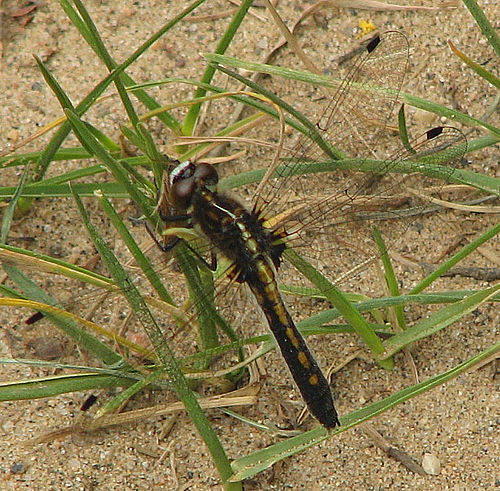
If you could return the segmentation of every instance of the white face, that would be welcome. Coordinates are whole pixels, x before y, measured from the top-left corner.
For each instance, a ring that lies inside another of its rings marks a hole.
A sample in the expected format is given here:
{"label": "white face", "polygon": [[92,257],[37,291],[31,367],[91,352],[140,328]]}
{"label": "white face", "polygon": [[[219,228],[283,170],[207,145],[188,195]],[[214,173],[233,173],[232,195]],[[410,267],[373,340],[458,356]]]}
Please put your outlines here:
{"label": "white face", "polygon": [[185,174],[187,175],[187,174],[191,175],[194,171],[194,164],[190,161],[186,161],[181,163],[173,169],[169,176],[169,183],[171,187],[177,179]]}

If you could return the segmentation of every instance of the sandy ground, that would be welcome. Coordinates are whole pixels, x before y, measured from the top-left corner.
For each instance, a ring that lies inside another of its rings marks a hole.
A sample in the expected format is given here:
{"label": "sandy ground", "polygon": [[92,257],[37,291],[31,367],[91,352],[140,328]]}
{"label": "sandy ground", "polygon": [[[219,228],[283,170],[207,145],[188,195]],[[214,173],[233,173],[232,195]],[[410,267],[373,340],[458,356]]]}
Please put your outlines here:
{"label": "sandy ground", "polygon": [[[244,489],[389,489],[450,490],[491,489],[499,487],[498,460],[498,396],[492,363],[453,380],[378,417],[371,425],[391,443],[421,463],[424,454],[433,454],[442,466],[436,476],[414,474],[377,448],[361,429],[347,431],[248,480]],[[86,394],[72,394],[48,399],[0,404],[0,475],[0,489],[220,489],[220,483],[204,446],[186,415],[180,414],[169,436],[160,441],[162,421],[146,421],[133,425],[122,426],[81,438],[71,437],[27,448],[19,444],[30,438],[74,423]],[[300,33],[310,56],[324,66],[355,45],[359,19],[369,19],[381,30],[398,29],[407,35],[412,48],[406,91],[481,116],[493,98],[493,90],[471,73],[451,53],[445,42],[450,38],[471,57],[494,71],[495,57],[464,6],[438,11],[399,11],[325,10],[322,18],[308,20]],[[7,0],[2,7],[2,66],[0,82],[0,150],[16,144],[61,115],[59,106],[44,82],[31,55],[35,52],[44,60],[75,103],[107,73],[55,2],[47,2],[28,14],[14,18],[11,14],[19,5]],[[205,65],[199,53],[213,50],[228,19],[186,22],[157,43],[129,72],[138,81],[156,80],[168,76],[199,78]],[[487,304],[451,327],[419,343],[411,352],[421,379],[437,375],[493,344],[499,325],[498,307]],[[115,60],[121,61],[185,4],[146,0],[138,2],[85,2]],[[15,223],[11,234],[16,237],[36,237],[35,243],[11,242],[66,259],[73,254],[90,254],[93,245],[83,236],[77,215],[69,200],[37,200],[29,216]],[[342,415],[413,383],[408,359],[398,355],[395,372],[385,373],[368,358],[354,360],[336,375],[335,394]],[[438,221],[428,221],[409,250],[423,248],[422,253],[438,258],[465,228],[472,238],[492,225],[495,219],[450,212]],[[256,61],[279,40],[279,32],[260,7],[247,19],[228,54]],[[209,413],[231,459],[275,442],[280,438],[256,431],[218,412]],[[265,421],[277,414],[276,400],[298,398],[277,354],[269,354],[265,359],[268,375],[259,403],[246,414]],[[30,355],[22,349],[35,334],[22,328],[25,313],[3,310],[0,319],[2,334],[0,357]],[[116,136],[126,118],[114,97],[93,108],[88,118],[108,134]],[[352,335],[339,335],[336,346],[327,346],[319,339],[310,341],[322,364],[340,362],[360,347]],[[471,169],[498,177],[498,147],[469,156]],[[188,86],[166,86],[152,92],[164,104],[186,98],[192,91]],[[488,284],[467,278],[457,277],[440,281],[434,288],[442,290],[477,289]],[[32,377],[41,372],[24,367],[2,367],[2,381]],[[280,11],[285,19],[296,19],[303,7],[296,2],[280,2]],[[480,3],[498,29],[500,4],[496,0]],[[232,7],[227,3],[215,0],[199,11],[211,15]],[[0,183],[14,185],[19,176],[2,170]],[[63,343],[63,361],[76,360],[79,354]],[[440,123],[418,112],[413,121],[429,126]],[[405,277],[404,289],[409,289],[420,277],[415,273]],[[44,148],[45,136],[19,151]],[[167,136],[158,124],[158,143],[166,150]],[[476,265],[495,266],[479,255],[470,260]],[[420,309],[408,315],[413,320],[430,312]],[[370,292],[370,285],[356,284],[357,290]],[[200,131],[211,134],[211,120]],[[221,104],[221,119],[230,106]],[[285,53],[278,61],[288,67]],[[28,15],[34,15],[30,23],[22,25]],[[491,122],[499,124],[498,113]]]}

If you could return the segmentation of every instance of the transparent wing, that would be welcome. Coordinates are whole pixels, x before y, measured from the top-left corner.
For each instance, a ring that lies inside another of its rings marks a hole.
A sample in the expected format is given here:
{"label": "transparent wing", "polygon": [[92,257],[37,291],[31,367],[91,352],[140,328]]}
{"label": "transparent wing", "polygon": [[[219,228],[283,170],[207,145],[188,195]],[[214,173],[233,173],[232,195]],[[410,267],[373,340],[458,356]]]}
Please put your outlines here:
{"label": "transparent wing", "polygon": [[[311,247],[310,238],[308,241],[306,233],[313,234],[325,233],[326,229],[352,224],[353,228],[359,227],[361,222],[366,222],[370,220],[369,212],[386,212],[385,219],[398,219],[409,214],[403,209],[404,205],[413,207],[414,216],[427,203],[408,202],[408,189],[415,188],[432,187],[433,192],[440,191],[452,177],[456,166],[461,160],[467,149],[467,140],[460,130],[450,127],[436,127],[417,138],[412,144],[412,150],[402,150],[386,161],[376,164],[376,171],[371,174],[381,176],[381,181],[376,183],[372,182],[372,186],[354,186],[355,179],[348,182],[345,187],[341,185],[331,194],[324,193],[312,198],[299,198],[287,204],[288,212],[282,216],[282,225],[289,236],[290,243],[296,247],[304,246]],[[358,172],[359,180],[366,184],[366,176]],[[374,215],[372,220],[376,220],[381,215]],[[432,180],[432,175],[437,176],[436,180]],[[396,176],[387,176],[392,172]],[[418,171],[425,171],[424,176]]]}
{"label": "transparent wing", "polygon": [[[358,247],[369,242],[371,224],[381,219],[397,219],[403,222],[393,226],[387,245],[396,244],[412,221],[420,214],[427,203],[413,199],[408,189],[412,187],[419,189],[432,186],[433,192],[439,191],[451,179],[455,166],[465,154],[467,147],[465,136],[456,128],[440,127],[430,130],[411,143],[407,150],[399,141],[396,149],[389,158],[375,158],[375,150],[382,151],[392,148],[390,140],[396,140],[388,129],[389,124],[396,121],[395,112],[398,96],[407,69],[408,57],[408,41],[400,32],[390,31],[371,39],[362,55],[357,58],[338,89],[327,104],[313,131],[307,136],[302,135],[292,150],[283,157],[284,163],[275,172],[255,201],[254,211],[268,220],[288,238],[287,243],[309,257],[316,256],[318,265],[343,243],[350,243]],[[325,142],[339,148],[355,159],[334,161],[337,156],[334,152],[328,152]],[[427,177],[433,174],[438,178],[433,181]],[[377,254],[372,249],[368,254]],[[363,260],[358,253],[358,262]]]}
{"label": "transparent wing", "polygon": [[[281,196],[285,201],[296,192],[305,192],[299,170],[309,163],[313,163],[337,155],[328,150],[328,145],[339,148],[351,156],[374,156],[374,150],[378,141],[387,134],[387,124],[393,120],[399,92],[403,83],[408,63],[408,41],[402,33],[395,31],[390,31],[380,35],[375,36],[368,44],[363,54],[357,58],[335,93],[327,104],[315,126],[307,136],[302,135],[288,155],[284,155],[285,165],[279,167],[276,171],[277,178],[270,180],[257,199],[253,209],[266,216],[271,216],[279,210],[275,203],[275,196]],[[348,187],[362,187],[363,183],[357,180]],[[306,169],[302,174],[308,174]]]}

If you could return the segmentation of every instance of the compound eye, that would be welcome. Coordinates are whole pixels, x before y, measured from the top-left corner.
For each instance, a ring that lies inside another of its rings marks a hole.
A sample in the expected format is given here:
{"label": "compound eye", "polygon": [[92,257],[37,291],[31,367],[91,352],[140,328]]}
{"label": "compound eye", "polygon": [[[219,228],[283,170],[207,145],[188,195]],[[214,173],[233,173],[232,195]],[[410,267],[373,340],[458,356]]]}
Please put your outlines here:
{"label": "compound eye", "polygon": [[197,164],[196,169],[193,176],[196,180],[198,182],[209,186],[214,185],[218,183],[218,174],[214,166],[210,164],[205,163]]}
{"label": "compound eye", "polygon": [[194,190],[195,186],[195,182],[192,177],[187,179],[181,179],[175,182],[170,189],[169,198],[170,203],[176,208],[180,210],[186,210],[190,205]]}

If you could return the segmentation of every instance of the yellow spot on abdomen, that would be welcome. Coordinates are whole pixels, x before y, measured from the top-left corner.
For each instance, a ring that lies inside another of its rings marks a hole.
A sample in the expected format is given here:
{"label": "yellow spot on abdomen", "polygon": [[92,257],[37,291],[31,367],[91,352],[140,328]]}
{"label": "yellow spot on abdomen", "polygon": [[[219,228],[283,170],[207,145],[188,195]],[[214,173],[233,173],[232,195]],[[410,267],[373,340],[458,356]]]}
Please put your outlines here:
{"label": "yellow spot on abdomen", "polygon": [[309,378],[309,383],[312,385],[317,385],[319,381],[318,378],[319,377],[315,374],[310,377]]}
{"label": "yellow spot on abdomen", "polygon": [[305,353],[306,352],[300,351],[298,355],[299,362],[306,368],[309,369],[310,367],[310,363]]}
{"label": "yellow spot on abdomen", "polygon": [[287,336],[290,340],[295,348],[298,349],[299,347],[299,342],[297,338],[293,329],[289,327],[286,330],[286,334]]}

